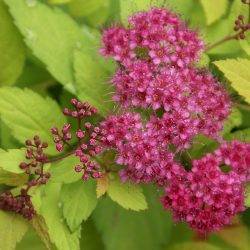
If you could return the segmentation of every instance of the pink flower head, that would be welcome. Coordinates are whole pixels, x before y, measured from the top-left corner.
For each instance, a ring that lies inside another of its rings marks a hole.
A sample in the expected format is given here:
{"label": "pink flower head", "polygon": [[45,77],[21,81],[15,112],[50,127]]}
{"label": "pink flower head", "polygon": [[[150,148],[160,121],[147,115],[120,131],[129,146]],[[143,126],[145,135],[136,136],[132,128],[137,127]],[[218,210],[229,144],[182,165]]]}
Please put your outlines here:
{"label": "pink flower head", "polygon": [[[198,60],[200,54],[204,46],[202,41],[198,37],[197,33],[187,28],[184,22],[175,14],[165,9],[157,8],[153,8],[146,12],[139,12],[129,18],[129,28],[113,27],[103,32],[103,43],[104,47],[101,49],[101,53],[106,56],[111,56],[125,66],[130,65],[136,58],[141,57],[151,63],[157,65],[174,65],[182,68]],[[141,55],[140,51],[144,51],[143,55]]]}
{"label": "pink flower head", "polygon": [[238,174],[233,171],[228,173],[223,173],[220,168],[220,161],[215,154],[208,154],[200,160],[194,160],[191,172],[186,172],[186,174],[172,179],[169,185],[165,189],[165,195],[162,199],[163,206],[173,212],[173,216],[176,221],[182,221],[187,222],[189,226],[201,234],[205,234],[217,230],[230,223],[234,215],[245,210],[244,203],[244,190],[242,182]]}
{"label": "pink flower head", "polygon": [[124,166],[124,169],[120,171],[122,181],[131,180],[136,183],[144,183],[155,182],[162,186],[166,184],[172,177],[174,175],[180,172],[182,168],[178,166],[178,164],[174,163],[174,154],[167,150],[164,144],[159,144],[156,138],[157,133],[152,133],[143,125],[139,114],[135,113],[125,113],[125,114],[109,117],[103,122],[101,127],[105,134],[106,141],[104,143],[106,147],[115,149],[117,153],[116,163]]}

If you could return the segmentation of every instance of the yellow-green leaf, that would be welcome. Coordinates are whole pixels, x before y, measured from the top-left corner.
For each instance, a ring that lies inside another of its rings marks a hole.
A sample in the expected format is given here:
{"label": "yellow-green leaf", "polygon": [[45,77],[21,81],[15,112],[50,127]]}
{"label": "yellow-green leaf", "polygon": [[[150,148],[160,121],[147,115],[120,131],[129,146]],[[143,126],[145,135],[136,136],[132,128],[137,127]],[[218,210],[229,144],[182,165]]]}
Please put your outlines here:
{"label": "yellow-green leaf", "polygon": [[23,43],[22,38],[17,29],[14,25],[11,16],[9,15],[7,6],[0,0],[0,52],[1,56],[0,65],[0,85],[6,85],[15,83],[15,82],[21,73],[23,68],[25,57],[25,48]]}
{"label": "yellow-green leaf", "polygon": [[9,213],[1,211],[0,212],[0,250],[15,250],[16,244],[22,239],[26,232],[28,228],[28,225],[26,221],[19,215],[13,213]]}
{"label": "yellow-green leaf", "polygon": [[144,210],[147,209],[147,204],[142,188],[138,185],[137,185],[130,183],[121,183],[121,182],[117,176],[111,176],[107,193],[113,201],[117,202],[120,205],[126,209],[130,209],[136,211]]}
{"label": "yellow-green leaf", "polygon": [[244,97],[246,101],[250,103],[250,60],[248,59],[239,58],[237,59],[230,59],[218,61],[214,62],[214,63],[219,69],[219,70],[223,72],[226,78],[230,81],[232,86],[238,93]]}
{"label": "yellow-green leaf", "polygon": [[220,1],[214,0],[200,0],[201,3],[205,12],[207,23],[208,26],[217,20],[222,16],[224,15],[227,9],[228,1],[229,0],[218,0]]}
{"label": "yellow-green leaf", "polygon": [[58,8],[53,8],[53,9],[39,1],[13,0],[4,0],[8,6],[17,26],[24,37],[27,45],[32,51],[36,57],[44,63],[51,74],[71,92],[75,91],[74,87],[73,64],[73,52],[76,47],[85,43],[83,32],[74,20],[70,18],[70,16],[66,14]]}
{"label": "yellow-green leaf", "polygon": [[68,225],[72,232],[78,229],[84,219],[86,221],[96,206],[97,204],[97,198],[95,190],[95,185],[94,181],[90,180],[85,182],[82,179],[77,182],[63,185],[61,193],[61,198],[64,218],[66,219]]}
{"label": "yellow-green leaf", "polygon": [[60,109],[59,105],[55,101],[48,97],[46,98],[41,97],[40,95],[28,89],[21,89],[14,87],[4,87],[0,89],[0,112],[1,118],[4,122],[11,130],[14,137],[22,143],[23,143],[29,138],[33,138],[34,135],[39,135],[42,141],[45,141],[49,143],[49,148],[45,151],[53,154],[57,153],[56,152],[55,148],[51,134],[50,129],[55,126],[61,127],[66,121],[66,120]]}
{"label": "yellow-green leaf", "polygon": [[54,4],[56,5],[65,4],[70,2],[73,0],[48,0],[49,5],[50,4]]}
{"label": "yellow-green leaf", "polygon": [[60,192],[61,188],[60,184],[50,183],[46,185],[45,191],[45,195],[41,209],[41,215],[43,216],[47,226],[51,241],[55,244],[58,250],[80,250],[79,243],[79,230],[73,233],[72,234],[64,221],[62,211],[59,205],[60,200],[59,199]]}
{"label": "yellow-green leaf", "polygon": [[97,198],[99,198],[107,192],[109,185],[109,180],[108,175],[106,175],[102,176],[103,177],[97,179],[97,185],[96,190]]}
{"label": "yellow-green leaf", "polygon": [[23,173],[23,171],[19,166],[20,162],[24,161],[25,159],[25,150],[23,149],[10,149],[6,151],[1,149],[0,150],[0,168],[4,170],[12,173],[16,173],[18,174]]}
{"label": "yellow-green leaf", "polygon": [[[4,170],[0,167],[0,184],[4,184],[10,186],[20,186],[27,182],[28,180],[28,176],[25,174],[18,174],[14,173]],[[1,167],[1,163],[0,165]]]}

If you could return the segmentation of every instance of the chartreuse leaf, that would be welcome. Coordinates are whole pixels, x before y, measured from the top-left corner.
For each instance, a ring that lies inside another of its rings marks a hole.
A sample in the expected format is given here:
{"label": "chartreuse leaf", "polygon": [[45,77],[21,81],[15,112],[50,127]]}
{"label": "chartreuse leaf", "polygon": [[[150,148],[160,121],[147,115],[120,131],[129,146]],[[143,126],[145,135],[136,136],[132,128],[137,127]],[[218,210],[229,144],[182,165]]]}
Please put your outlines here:
{"label": "chartreuse leaf", "polygon": [[[229,13],[228,17],[219,20],[214,23],[208,27],[207,26],[206,37],[206,41],[208,44],[212,44],[216,42],[229,35],[231,35],[235,33],[234,29],[234,23],[240,14],[245,16],[246,18],[248,15],[248,6],[240,1],[236,0],[234,0],[229,11]],[[241,41],[235,40],[231,40],[217,46],[207,52],[210,54],[223,55],[228,55],[228,54],[232,55],[239,56],[240,53],[242,53],[241,45]],[[220,1],[217,1],[216,6],[220,4]],[[210,0],[205,2],[210,3]]]}
{"label": "chartreuse leaf", "polygon": [[104,250],[105,248],[101,238],[101,236],[98,232],[93,222],[93,220],[89,219],[82,225],[81,240],[81,249],[94,250]]}
{"label": "chartreuse leaf", "polygon": [[[52,249],[52,243],[49,235],[47,226],[43,217],[39,215],[36,215],[31,221],[32,226],[35,230],[37,234],[41,240],[47,248],[48,249]],[[32,202],[33,204],[33,199]],[[36,211],[38,212],[37,209]]]}
{"label": "chartreuse leaf", "polygon": [[139,185],[135,185],[131,183],[121,183],[121,182],[117,176],[111,176],[112,178],[110,179],[109,186],[107,192],[111,199],[126,209],[130,209],[136,211],[144,210],[148,208],[146,200],[141,187]]}
{"label": "chartreuse leaf", "polygon": [[222,249],[218,247],[209,243],[203,242],[185,242],[180,244],[172,245],[168,248],[165,250],[195,250],[220,250]]}
{"label": "chartreuse leaf", "polygon": [[23,143],[27,138],[33,138],[33,136],[37,134],[42,138],[40,139],[49,143],[49,147],[47,152],[52,154],[56,152],[50,131],[50,127],[56,126],[60,127],[66,122],[65,118],[61,112],[59,107],[56,102],[49,98],[44,98],[32,91],[28,89],[23,90],[18,88],[5,87],[0,89],[0,112],[1,118],[4,122],[11,130],[14,137],[18,140]]}
{"label": "chartreuse leaf", "polygon": [[69,7],[70,13],[74,15],[75,16],[87,16],[99,9],[102,6],[109,5],[109,0],[87,0],[89,1],[83,0],[74,0],[68,5]]}
{"label": "chartreuse leaf", "polygon": [[73,63],[73,50],[80,44],[84,44],[84,36],[79,26],[67,15],[59,9],[55,8],[53,9],[38,1],[30,1],[22,0],[18,1],[14,0],[5,0],[6,4],[9,6],[10,12],[14,19],[17,26],[24,37],[27,45],[32,51],[36,57],[42,61],[46,66],[51,74],[69,90],[74,93],[74,87],[73,85],[74,81],[72,65]]}
{"label": "chartreuse leaf", "polygon": [[210,1],[204,0],[200,0],[201,3],[205,12],[207,23],[208,26],[217,20],[222,16],[224,15],[227,9],[228,4],[228,0],[219,0],[221,1],[213,0],[208,0]]}
{"label": "chartreuse leaf", "polygon": [[58,250],[79,250],[79,230],[78,230],[72,234],[63,220],[63,215],[62,210],[59,205],[60,199],[59,201],[61,186],[61,184],[48,183],[45,188],[45,197],[44,197],[41,209],[41,215],[44,217],[52,243],[54,243]]}
{"label": "chartreuse leaf", "polygon": [[162,209],[161,205],[158,200],[156,189],[147,188],[146,192],[149,204],[149,210],[138,212],[128,211],[119,206],[107,197],[103,198],[99,203],[93,214],[94,221],[98,230],[101,234],[102,238],[107,250],[136,250],[140,249],[147,250],[161,250],[163,245],[165,245],[170,239],[172,222],[168,213]]}
{"label": "chartreuse leaf", "polygon": [[[108,83],[110,77],[111,77],[114,68],[112,63],[110,61],[106,61],[98,55],[97,50],[92,52],[91,54],[84,51],[76,50],[74,54],[74,67],[75,73],[77,94],[80,99],[87,101],[98,109],[101,115],[106,115],[113,108],[114,104],[112,101],[112,87],[111,83]],[[95,39],[99,39],[98,35]]]}
{"label": "chartreuse leaf", "polygon": [[242,121],[242,115],[240,111],[237,108],[233,108],[230,114],[226,120],[223,125],[223,134],[225,134],[230,133],[232,129],[241,125]]}
{"label": "chartreuse leaf", "polygon": [[37,235],[34,230],[30,229],[25,235],[21,241],[21,242],[18,243],[15,249],[16,250],[27,250],[32,248],[32,250],[41,250],[52,249],[50,248],[46,248],[42,241],[41,241]]}
{"label": "chartreuse leaf", "polygon": [[79,163],[79,159],[73,155],[68,157],[60,161],[52,163],[51,166],[50,172],[51,174],[51,182],[60,183],[70,183],[75,182],[80,179],[81,179],[81,174],[77,173],[74,169],[75,165],[76,165]]}
{"label": "chartreuse leaf", "polygon": [[250,207],[250,185],[247,185],[246,190],[246,191],[245,206]]}
{"label": "chartreuse leaf", "polygon": [[72,0],[68,5],[70,14],[76,17],[83,17],[85,22],[86,22],[92,26],[96,27],[101,25],[106,21],[108,16],[110,12],[110,5],[111,0],[87,0],[89,1],[83,0]]}
{"label": "chartreuse leaf", "polygon": [[96,190],[97,198],[99,198],[107,192],[109,185],[109,179],[108,175],[103,175],[102,177],[97,179],[96,184],[97,184],[96,186]]}
{"label": "chartreuse leaf", "polygon": [[246,128],[246,129],[236,131],[236,132],[228,134],[225,137],[225,139],[230,140],[240,140],[246,142],[250,142],[250,128]]}
{"label": "chartreuse leaf", "polygon": [[163,0],[124,0],[120,0],[120,10],[121,10],[120,14],[123,24],[127,24],[128,20],[128,17],[132,15],[134,13],[139,11],[148,10],[150,7],[155,6],[153,7],[158,6],[158,7],[162,6],[167,2]]}
{"label": "chartreuse leaf", "polygon": [[218,61],[214,62],[214,63],[219,69],[219,70],[223,72],[226,78],[230,81],[232,86],[238,93],[244,97],[246,101],[250,103],[250,70],[249,72],[250,64],[250,60],[248,59],[244,59],[240,58],[238,59],[230,59]]}
{"label": "chartreuse leaf", "polygon": [[13,23],[11,16],[9,15],[7,6],[0,0],[0,28],[1,26],[0,33],[0,52],[1,56],[0,65],[0,85],[4,85],[13,84],[19,76],[21,74],[24,63],[25,57],[25,51],[23,42],[21,36],[16,28]]}
{"label": "chartreuse leaf", "polygon": [[48,0],[48,3],[51,4],[59,4],[57,5],[62,4],[63,4],[71,2],[73,0]]}
{"label": "chartreuse leaf", "polygon": [[0,184],[4,184],[10,186],[20,186],[27,182],[28,180],[28,176],[25,174],[18,174],[14,173],[4,170],[0,167]]}
{"label": "chartreuse leaf", "polygon": [[95,183],[91,180],[84,182],[82,179],[77,182],[63,185],[61,193],[61,198],[63,210],[63,214],[71,231],[74,231],[78,229],[83,220],[86,220],[90,215],[96,206],[97,204],[97,198],[95,188]]}
{"label": "chartreuse leaf", "polygon": [[25,157],[25,150],[23,149],[10,149],[7,151],[0,149],[0,168],[4,170],[12,173],[16,173],[18,174],[23,173],[23,171],[19,166],[20,162],[24,161]]}
{"label": "chartreuse leaf", "polygon": [[0,212],[0,242],[1,242],[0,246],[0,250],[14,250],[15,248],[17,243],[22,239],[26,232],[28,228],[28,225],[26,221],[19,215],[13,213],[9,213],[1,211]]}
{"label": "chartreuse leaf", "polygon": [[240,44],[242,48],[246,53],[249,57],[250,55],[250,33],[248,32],[244,35],[246,35],[246,38],[242,40],[240,40]]}
{"label": "chartreuse leaf", "polygon": [[250,245],[250,236],[248,228],[236,217],[231,225],[231,226],[223,228],[223,229],[218,231],[217,234],[228,246],[232,246],[232,249],[243,250],[248,250]]}

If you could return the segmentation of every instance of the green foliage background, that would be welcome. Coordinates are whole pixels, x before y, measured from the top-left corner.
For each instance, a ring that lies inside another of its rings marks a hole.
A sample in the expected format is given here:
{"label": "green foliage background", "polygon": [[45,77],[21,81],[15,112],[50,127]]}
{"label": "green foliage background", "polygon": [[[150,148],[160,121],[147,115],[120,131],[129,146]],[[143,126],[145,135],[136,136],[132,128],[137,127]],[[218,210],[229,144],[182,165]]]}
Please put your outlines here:
{"label": "green foliage background", "polygon": [[[233,33],[234,21],[240,13],[249,18],[249,11],[247,5],[243,5],[240,0],[39,0],[0,0],[0,177],[0,191],[12,188],[16,190],[28,180],[18,167],[19,162],[23,160],[23,143],[25,139],[37,134],[50,143],[48,153],[52,156],[56,154],[49,129],[54,125],[60,126],[66,121],[60,111],[73,96],[89,102],[98,108],[102,117],[116,108],[111,99],[112,87],[107,83],[115,68],[113,62],[105,60],[98,54],[101,30],[113,23],[122,23],[126,25],[127,16],[138,10],[144,10],[152,6],[165,6],[177,12],[193,28],[198,29],[207,44],[213,43]],[[250,222],[250,208],[242,216],[235,219],[234,224],[204,240],[199,239],[187,226],[173,223],[170,214],[162,210],[158,199],[160,192],[152,187],[142,187],[120,183],[116,176],[111,176],[100,183],[89,182],[83,183],[71,168],[78,160],[70,157],[62,161],[49,165],[52,177],[48,185],[32,190],[32,199],[38,214],[30,223],[16,215],[0,211],[0,250],[33,250],[48,249],[71,250],[83,249],[90,250],[200,250],[250,250],[249,234]],[[234,109],[226,124],[222,135],[230,141],[235,138],[250,142],[250,56],[250,33],[246,40],[240,41],[233,40],[216,47],[205,53],[198,65],[208,67],[227,87],[235,104]],[[202,146],[196,146],[189,151],[193,157],[198,157],[215,146],[212,142],[200,136],[197,141],[202,142]],[[250,207],[250,197],[246,196],[246,205]]]}

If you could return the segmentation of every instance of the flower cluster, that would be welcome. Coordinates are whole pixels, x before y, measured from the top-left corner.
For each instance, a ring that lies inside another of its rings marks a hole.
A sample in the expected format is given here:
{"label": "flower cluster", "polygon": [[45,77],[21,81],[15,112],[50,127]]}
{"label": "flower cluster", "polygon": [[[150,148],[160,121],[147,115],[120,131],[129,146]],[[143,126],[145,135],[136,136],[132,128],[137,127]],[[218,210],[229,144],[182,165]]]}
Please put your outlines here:
{"label": "flower cluster", "polygon": [[168,182],[172,177],[174,175],[181,171],[181,167],[174,162],[174,154],[167,150],[164,146],[158,143],[154,133],[143,125],[139,113],[124,113],[123,115],[117,116],[111,116],[101,123],[101,127],[103,131],[105,140],[103,143],[106,147],[115,149],[117,152],[116,163],[125,166],[120,172],[121,181],[131,180],[136,183],[146,183],[155,182],[162,186]]}
{"label": "flower cluster", "polygon": [[[76,118],[78,126],[74,134],[78,142],[76,149],[72,152],[79,158],[80,164],[75,165],[75,171],[82,174],[82,179],[85,180],[89,179],[90,177],[95,178],[100,178],[102,174],[101,171],[101,167],[96,160],[93,160],[94,157],[102,152],[102,148],[100,142],[104,140],[101,129],[97,126],[95,126],[89,122],[86,122],[85,119],[94,115],[97,113],[97,109],[91,106],[85,102],[81,102],[74,98],[70,101],[74,108],[73,110],[66,108],[62,111],[65,116]],[[60,131],[57,127],[52,127],[51,132],[54,137],[54,141],[56,144],[56,149],[60,152],[64,149],[65,145],[71,147],[69,143],[73,138],[71,130],[72,130],[71,125],[67,122]]]}
{"label": "flower cluster", "polygon": [[48,158],[44,151],[48,146],[48,144],[40,140],[39,136],[34,136],[33,141],[28,139],[25,143],[27,148],[26,153],[26,158],[29,162],[21,162],[19,166],[28,176],[28,181],[25,188],[21,188],[20,194],[14,195],[9,191],[4,192],[0,196],[0,209],[7,211],[11,211],[17,213],[21,215],[25,218],[29,220],[33,218],[36,212],[31,201],[31,196],[27,193],[31,187],[42,185],[47,183],[50,177],[50,173],[44,171],[43,165],[48,162]]}
{"label": "flower cluster", "polygon": [[176,65],[181,68],[194,62],[198,59],[203,47],[203,42],[198,38],[197,33],[187,28],[184,22],[181,21],[177,15],[165,9],[154,8],[147,12],[140,12],[129,18],[129,29],[121,27],[113,27],[105,31],[103,35],[103,42],[104,46],[101,50],[101,53],[106,56],[112,56],[117,61],[126,67],[131,65],[135,61],[142,59],[150,62],[154,65]]}
{"label": "flower cluster", "polygon": [[[166,192],[162,202],[165,208],[172,210],[176,221],[186,221],[194,229],[202,234],[216,230],[229,223],[235,214],[244,210],[244,183],[250,179],[249,145],[240,142],[224,143],[213,153],[192,162],[192,169],[188,172],[181,164],[177,154],[191,147],[193,139],[197,134],[203,134],[222,143],[219,133],[223,128],[223,123],[230,113],[231,105],[229,96],[222,85],[208,70],[199,68],[196,65],[204,46],[197,33],[188,29],[178,16],[165,9],[153,8],[147,12],[140,12],[129,18],[128,28],[116,26],[104,31],[102,54],[107,57],[112,57],[117,61],[119,66],[112,80],[115,90],[113,99],[126,109],[140,108],[145,109],[152,115],[142,123],[140,115],[132,111],[110,116],[100,124],[104,134],[103,143],[105,147],[115,149],[117,153],[116,163],[125,167],[120,171],[120,176],[123,181],[132,181],[136,183],[147,183],[152,182],[164,187]],[[235,30],[244,33],[247,28],[241,16],[236,24]],[[230,173],[223,172],[222,164],[231,166]]]}
{"label": "flower cluster", "polygon": [[[159,137],[163,138],[165,142],[173,144],[180,149],[189,147],[192,139],[196,135],[201,133],[214,138],[218,138],[218,134],[223,126],[223,122],[230,112],[230,102],[228,94],[223,87],[207,70],[196,68],[194,62],[198,60],[203,44],[199,39],[196,33],[188,29],[180,19],[174,14],[165,9],[158,9],[154,8],[149,11],[136,14],[129,19],[130,29],[120,28],[112,28],[104,31],[103,38],[104,47],[100,50],[104,55],[114,57],[121,65],[113,77],[112,82],[116,90],[115,94],[113,98],[125,108],[133,107],[148,108],[155,110],[161,109],[165,112],[162,118],[159,122],[162,128],[159,132]],[[159,119],[152,117],[152,123]],[[171,49],[171,56],[168,54]]]}
{"label": "flower cluster", "polygon": [[[165,195],[162,199],[163,206],[172,211],[176,221],[184,221],[188,223],[190,227],[202,234],[217,230],[225,225],[229,224],[234,215],[245,210],[244,203],[244,181],[247,175],[249,179],[250,162],[249,158],[250,152],[250,145],[235,141],[233,142],[224,144],[212,154],[208,154],[201,159],[193,161],[191,172],[186,172],[171,180],[170,184],[165,189]],[[230,164],[231,169],[223,169],[223,164]]]}

